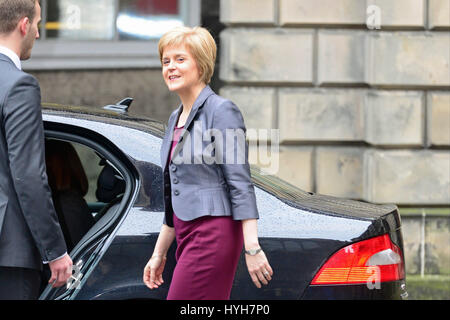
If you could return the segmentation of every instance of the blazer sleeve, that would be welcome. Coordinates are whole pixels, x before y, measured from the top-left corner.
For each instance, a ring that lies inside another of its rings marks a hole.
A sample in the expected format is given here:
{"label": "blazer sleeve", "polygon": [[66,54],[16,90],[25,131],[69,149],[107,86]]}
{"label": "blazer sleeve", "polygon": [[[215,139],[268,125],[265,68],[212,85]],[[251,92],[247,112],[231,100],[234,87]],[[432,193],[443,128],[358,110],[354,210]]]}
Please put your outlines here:
{"label": "blazer sleeve", "polygon": [[231,202],[233,219],[239,220],[259,218],[254,188],[251,178],[248,160],[248,144],[246,140],[246,130],[243,117],[238,107],[228,100],[218,105],[214,113],[213,129],[221,132],[222,141],[215,140],[216,160],[223,174],[229,188],[229,194]]}
{"label": "blazer sleeve", "polygon": [[67,250],[64,239],[53,204],[47,177],[45,163],[44,135],[41,108],[40,101],[41,101],[40,90],[37,80],[30,75],[26,74],[16,82],[5,99],[3,112],[5,133],[8,149],[8,160],[15,190],[23,215],[43,261],[51,261],[65,254]]}

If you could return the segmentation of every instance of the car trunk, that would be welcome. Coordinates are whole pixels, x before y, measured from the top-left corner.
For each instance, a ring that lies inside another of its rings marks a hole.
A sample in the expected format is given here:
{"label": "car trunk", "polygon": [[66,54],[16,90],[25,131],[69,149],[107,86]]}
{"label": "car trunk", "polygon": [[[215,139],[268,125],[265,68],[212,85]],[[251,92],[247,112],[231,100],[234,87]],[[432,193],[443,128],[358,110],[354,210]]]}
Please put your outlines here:
{"label": "car trunk", "polygon": [[[260,212],[264,214],[264,220],[268,220],[270,224],[289,225],[289,221],[295,225],[291,228],[299,231],[296,236],[266,236],[260,237],[260,243],[274,269],[274,277],[268,286],[258,289],[248,280],[249,276],[243,254],[239,263],[231,298],[236,299],[243,299],[247,296],[257,297],[257,299],[270,299],[278,296],[283,299],[301,299],[314,277],[321,267],[334,253],[350,244],[385,234],[389,234],[392,241],[403,251],[403,244],[401,230],[401,223],[397,205],[379,205],[305,192],[275,177],[261,175],[252,168],[253,181],[255,185],[285,203],[288,207],[297,209],[295,214],[300,217],[305,216],[304,220],[298,220],[297,225],[294,219],[283,221],[286,208],[281,209],[272,215],[278,220],[269,216],[274,209],[259,208]],[[305,221],[312,221],[308,225]],[[258,224],[264,224],[263,220]]]}

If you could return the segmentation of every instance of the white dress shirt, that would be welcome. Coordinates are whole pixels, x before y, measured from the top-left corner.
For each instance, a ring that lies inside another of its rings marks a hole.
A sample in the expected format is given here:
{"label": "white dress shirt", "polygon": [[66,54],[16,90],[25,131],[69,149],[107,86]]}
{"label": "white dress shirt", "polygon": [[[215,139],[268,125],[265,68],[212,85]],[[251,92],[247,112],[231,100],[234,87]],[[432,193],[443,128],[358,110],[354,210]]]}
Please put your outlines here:
{"label": "white dress shirt", "polygon": [[15,52],[8,48],[1,45],[0,46],[0,54],[3,54],[10,58],[18,69],[21,70],[22,70],[21,66],[21,62],[19,57]]}

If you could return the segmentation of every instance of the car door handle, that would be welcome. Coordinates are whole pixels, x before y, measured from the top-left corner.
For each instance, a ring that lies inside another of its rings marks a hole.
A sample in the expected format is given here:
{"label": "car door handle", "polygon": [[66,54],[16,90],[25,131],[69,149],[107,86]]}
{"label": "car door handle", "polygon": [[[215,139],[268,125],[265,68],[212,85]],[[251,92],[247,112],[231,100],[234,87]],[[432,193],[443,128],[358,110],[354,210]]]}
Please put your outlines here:
{"label": "car door handle", "polygon": [[82,276],[83,278],[83,273],[81,273],[81,269],[83,265],[83,261],[79,260],[77,263],[72,266],[72,273],[71,277],[67,280],[66,287],[67,290],[78,289],[81,282]]}

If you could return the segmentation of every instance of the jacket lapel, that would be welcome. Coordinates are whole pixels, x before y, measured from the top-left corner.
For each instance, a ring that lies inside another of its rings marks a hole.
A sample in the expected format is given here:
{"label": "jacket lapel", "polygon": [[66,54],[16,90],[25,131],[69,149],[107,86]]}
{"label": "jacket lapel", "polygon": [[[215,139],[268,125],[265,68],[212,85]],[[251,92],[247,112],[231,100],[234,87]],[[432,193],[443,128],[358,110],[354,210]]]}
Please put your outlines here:
{"label": "jacket lapel", "polygon": [[[200,93],[196,100],[188,117],[184,126],[184,130],[182,135],[174,150],[174,152],[172,158],[173,158],[179,153],[180,149],[182,149],[186,136],[190,134],[190,126],[192,122],[199,110],[204,104],[207,98],[214,93],[208,84]],[[173,132],[173,127],[172,130]]]}
{"label": "jacket lapel", "polygon": [[169,120],[167,131],[166,136],[167,134],[167,139],[163,140],[161,156],[161,161],[163,171],[166,167],[168,158],[172,143],[174,128],[176,124],[179,117],[179,115],[182,109],[182,105],[180,105],[174,115]]}

